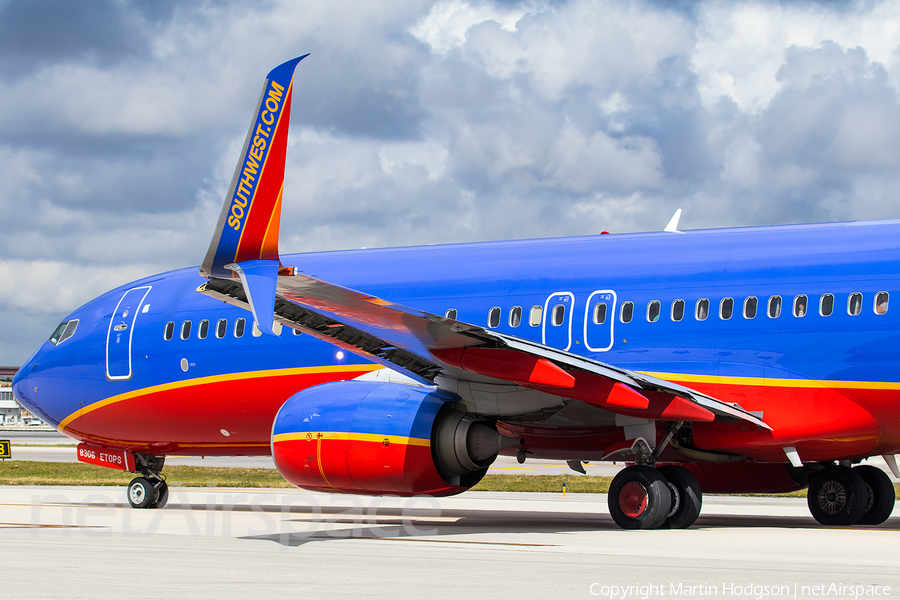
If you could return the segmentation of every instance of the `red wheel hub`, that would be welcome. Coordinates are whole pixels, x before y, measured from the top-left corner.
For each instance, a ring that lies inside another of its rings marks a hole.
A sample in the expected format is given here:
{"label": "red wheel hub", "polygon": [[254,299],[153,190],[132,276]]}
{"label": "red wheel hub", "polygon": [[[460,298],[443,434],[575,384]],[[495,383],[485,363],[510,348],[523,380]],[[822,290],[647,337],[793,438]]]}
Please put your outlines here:
{"label": "red wheel hub", "polygon": [[631,481],[622,486],[618,496],[618,503],[621,510],[627,517],[634,518],[638,517],[646,510],[648,498],[647,490],[639,482]]}

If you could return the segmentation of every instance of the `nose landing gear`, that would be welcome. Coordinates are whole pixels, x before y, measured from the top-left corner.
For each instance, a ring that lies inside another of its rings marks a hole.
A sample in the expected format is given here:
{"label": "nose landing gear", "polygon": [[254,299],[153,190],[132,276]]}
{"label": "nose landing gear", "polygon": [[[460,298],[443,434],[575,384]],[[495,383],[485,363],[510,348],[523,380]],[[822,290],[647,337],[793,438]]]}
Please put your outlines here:
{"label": "nose landing gear", "polygon": [[127,490],[128,501],[133,508],[162,508],[166,505],[168,498],[168,486],[160,474],[164,463],[164,457],[158,457],[136,454],[135,457],[141,469],[142,476],[134,478],[129,484]]}
{"label": "nose landing gear", "polygon": [[162,508],[166,505],[168,498],[168,487],[165,481],[161,479],[142,477],[134,478],[128,485],[127,494],[130,505],[134,508]]}

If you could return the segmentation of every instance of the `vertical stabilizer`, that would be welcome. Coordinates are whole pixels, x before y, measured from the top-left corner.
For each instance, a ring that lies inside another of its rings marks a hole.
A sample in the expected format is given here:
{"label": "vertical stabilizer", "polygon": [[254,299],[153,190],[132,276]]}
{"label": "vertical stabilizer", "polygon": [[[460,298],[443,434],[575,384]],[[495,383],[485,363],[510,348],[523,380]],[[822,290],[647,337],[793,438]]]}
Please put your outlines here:
{"label": "vertical stabilizer", "polygon": [[269,72],[258,103],[256,112],[247,135],[213,238],[200,270],[203,276],[231,279],[235,272],[226,266],[233,263],[260,260],[279,261],[278,242],[293,76],[296,65],[309,54],[284,62]]}

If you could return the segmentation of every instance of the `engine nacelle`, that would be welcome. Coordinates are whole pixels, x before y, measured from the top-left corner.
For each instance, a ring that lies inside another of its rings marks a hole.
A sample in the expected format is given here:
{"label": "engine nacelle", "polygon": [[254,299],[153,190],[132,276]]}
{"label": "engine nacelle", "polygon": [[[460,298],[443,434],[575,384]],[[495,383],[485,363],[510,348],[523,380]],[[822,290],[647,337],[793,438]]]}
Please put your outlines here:
{"label": "engine nacelle", "polygon": [[320,491],[380,495],[450,495],[464,491],[479,482],[501,449],[520,444],[520,440],[504,437],[490,424],[473,419],[458,402],[459,397],[445,391],[399,384],[362,381],[345,381],[324,384],[306,389],[288,399],[276,415],[272,435],[272,455],[279,472],[290,483],[302,488]]}

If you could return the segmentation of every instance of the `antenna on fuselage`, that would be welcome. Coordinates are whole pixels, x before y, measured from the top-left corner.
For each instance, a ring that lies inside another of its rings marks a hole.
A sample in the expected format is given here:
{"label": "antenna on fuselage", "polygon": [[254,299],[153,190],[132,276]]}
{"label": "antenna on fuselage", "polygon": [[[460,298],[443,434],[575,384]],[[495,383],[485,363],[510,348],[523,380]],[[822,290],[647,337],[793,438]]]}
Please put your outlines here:
{"label": "antenna on fuselage", "polygon": [[682,209],[678,208],[666,226],[664,230],[665,232],[678,233],[684,233],[678,230],[678,226],[680,218],[682,213]]}

